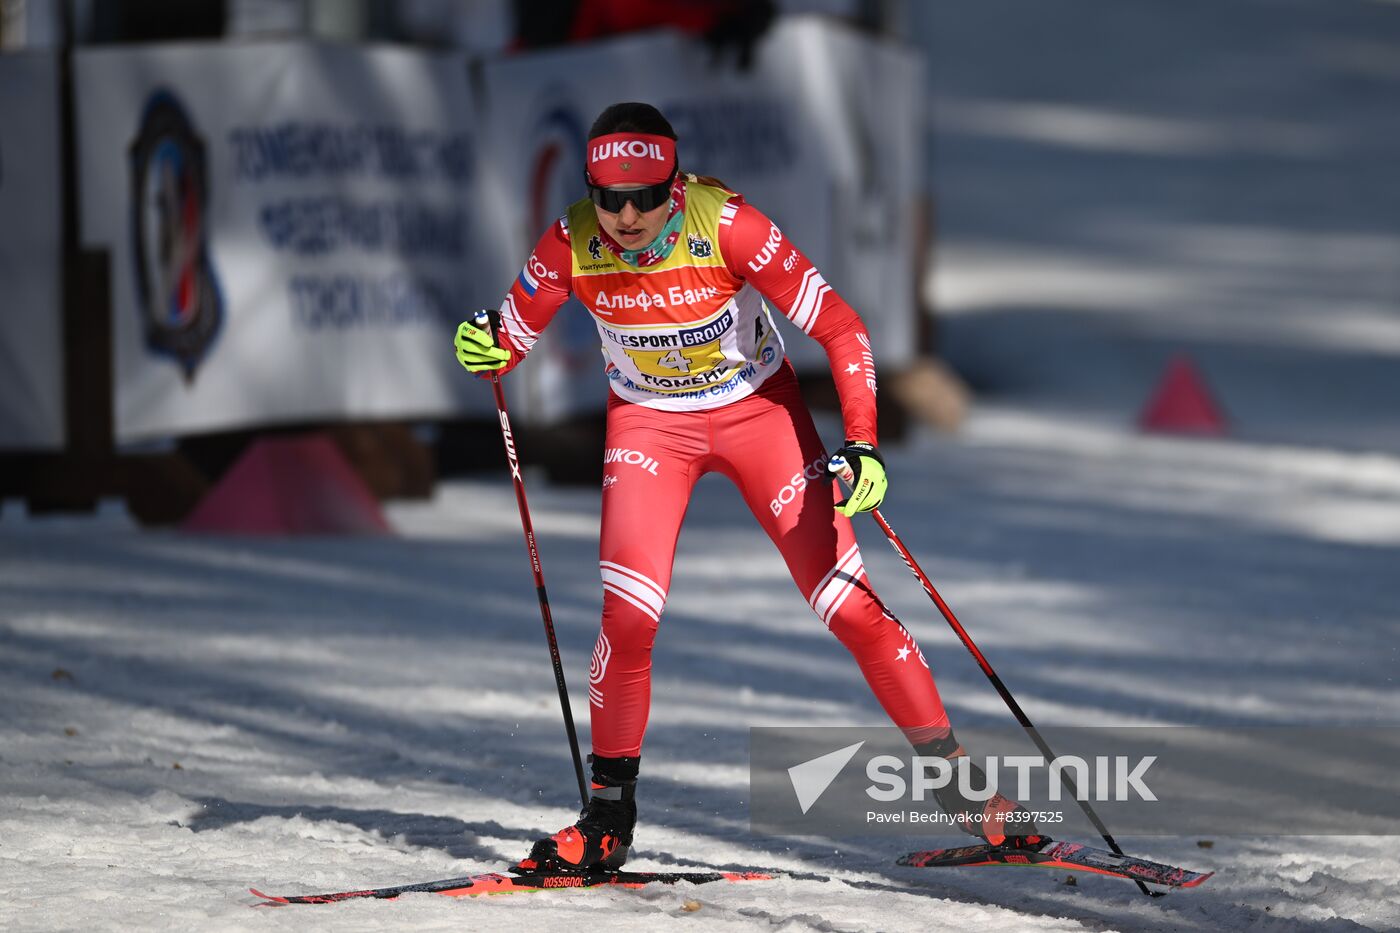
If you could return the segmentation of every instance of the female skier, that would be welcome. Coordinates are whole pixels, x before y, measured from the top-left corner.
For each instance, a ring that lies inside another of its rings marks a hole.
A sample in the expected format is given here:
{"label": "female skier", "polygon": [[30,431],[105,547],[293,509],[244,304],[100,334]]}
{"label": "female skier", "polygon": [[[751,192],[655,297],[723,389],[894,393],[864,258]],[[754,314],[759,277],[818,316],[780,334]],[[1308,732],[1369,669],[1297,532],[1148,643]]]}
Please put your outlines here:
{"label": "female skier", "polygon": [[[585,175],[588,192],[542,235],[498,311],[495,335],[464,322],[454,339],[458,360],[473,373],[506,372],[521,361],[571,292],[595,317],[610,386],[601,528],[602,623],[588,675],[592,740],[590,799],[576,823],[536,843],[520,869],[619,868],[627,858],[636,818],[635,789],[650,700],[651,651],[669,588],[676,542],[692,488],[703,474],[717,470],[730,478],[777,547],[811,609],[852,654],[884,710],[922,754],[952,758],[962,755],[925,659],[909,633],[884,607],[868,583],[849,516],[878,507],[888,484],[876,441],[876,376],[870,341],[862,321],[775,223],[719,182],[679,171],[675,132],[658,109],[643,103],[619,103],[605,109],[590,129]],[[845,500],[827,483],[826,456],[768,308],[774,306],[826,350],[839,395],[846,441],[838,451],[855,471],[852,492]],[[1027,821],[1003,824],[1002,815],[1019,807],[999,794],[988,801],[968,801],[953,787],[940,792],[940,805],[965,819],[962,827],[995,843],[1036,831]]]}

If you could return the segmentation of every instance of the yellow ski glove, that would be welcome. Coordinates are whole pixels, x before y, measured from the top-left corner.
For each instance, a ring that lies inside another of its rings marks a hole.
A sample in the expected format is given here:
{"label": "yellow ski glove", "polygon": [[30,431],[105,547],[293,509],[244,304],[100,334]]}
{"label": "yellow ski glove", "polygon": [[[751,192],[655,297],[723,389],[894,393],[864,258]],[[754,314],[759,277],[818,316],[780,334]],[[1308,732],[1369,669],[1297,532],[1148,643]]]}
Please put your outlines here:
{"label": "yellow ski glove", "polygon": [[840,475],[850,488],[850,495],[836,505],[837,511],[848,517],[875,509],[884,501],[888,485],[883,459],[875,446],[867,442],[847,440],[846,445],[834,453],[827,464],[829,470]]}
{"label": "yellow ski glove", "polygon": [[474,373],[483,373],[503,369],[510,363],[511,355],[508,350],[498,347],[490,330],[477,326],[471,322],[464,322],[459,325],[454,342],[457,358],[463,367]]}

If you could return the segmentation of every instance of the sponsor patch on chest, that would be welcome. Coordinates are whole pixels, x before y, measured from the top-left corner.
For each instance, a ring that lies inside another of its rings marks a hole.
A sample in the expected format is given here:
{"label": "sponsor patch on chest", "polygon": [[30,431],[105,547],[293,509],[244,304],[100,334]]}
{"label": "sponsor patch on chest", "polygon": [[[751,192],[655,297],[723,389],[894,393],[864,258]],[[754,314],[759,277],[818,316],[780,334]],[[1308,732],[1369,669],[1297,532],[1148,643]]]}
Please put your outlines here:
{"label": "sponsor patch on chest", "polygon": [[599,309],[613,310],[634,309],[644,310],[698,305],[724,296],[717,286],[707,285],[692,287],[673,285],[662,290],[652,291],[643,290],[614,292],[600,291],[593,300],[594,306]]}

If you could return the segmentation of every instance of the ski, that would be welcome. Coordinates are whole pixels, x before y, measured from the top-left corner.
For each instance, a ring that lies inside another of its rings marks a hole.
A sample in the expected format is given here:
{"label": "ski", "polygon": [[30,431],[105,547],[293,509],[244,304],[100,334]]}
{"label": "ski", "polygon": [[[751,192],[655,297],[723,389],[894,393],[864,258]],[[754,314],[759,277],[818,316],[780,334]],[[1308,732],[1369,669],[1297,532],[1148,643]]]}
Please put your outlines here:
{"label": "ski", "polygon": [[1172,887],[1196,887],[1212,876],[1213,872],[1202,873],[1075,843],[1050,841],[1041,849],[1016,848],[984,844],[953,848],[914,852],[899,858],[897,864],[915,867],[961,867],[995,865],[1035,866],[1089,872]]}
{"label": "ski", "polygon": [[456,897],[532,892],[573,888],[619,887],[636,888],[652,884],[702,884],[725,881],[772,880],[775,874],[761,871],[727,872],[594,871],[590,872],[529,872],[514,874],[491,872],[433,881],[377,888],[321,894],[275,896],[250,888],[251,893],[264,900],[263,906],[278,906],[294,904],[326,904],[361,898],[392,899],[408,893],[432,893]]}

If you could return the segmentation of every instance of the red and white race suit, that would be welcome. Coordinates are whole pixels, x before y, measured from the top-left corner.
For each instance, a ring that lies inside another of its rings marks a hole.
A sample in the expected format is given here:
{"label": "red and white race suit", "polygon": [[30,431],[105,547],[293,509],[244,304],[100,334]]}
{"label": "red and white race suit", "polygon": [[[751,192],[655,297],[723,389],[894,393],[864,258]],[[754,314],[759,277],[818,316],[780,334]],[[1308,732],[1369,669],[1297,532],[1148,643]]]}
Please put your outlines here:
{"label": "red and white race suit", "polygon": [[875,372],[868,334],[860,319],[776,225],[735,193],[690,179],[686,182],[684,223],[679,241],[665,261],[641,268],[627,264],[601,243],[596,212],[590,200],[579,201],[542,236],[501,306],[500,340],[518,364],[571,292],[579,297],[596,322],[612,392],[608,408],[600,551],[603,598],[602,626],[590,666],[589,689],[594,753],[606,757],[639,755],[649,711],[652,647],[669,589],[676,542],[692,488],[705,472],[728,475],[783,556],[798,588],[818,617],[852,653],[887,715],[915,741],[928,741],[948,729],[947,717],[925,659],[910,635],[883,606],[869,585],[850,521],[833,509],[841,493],[826,479],[823,448],[767,308],[773,306],[824,347],[839,392],[846,437],[876,443]]}

